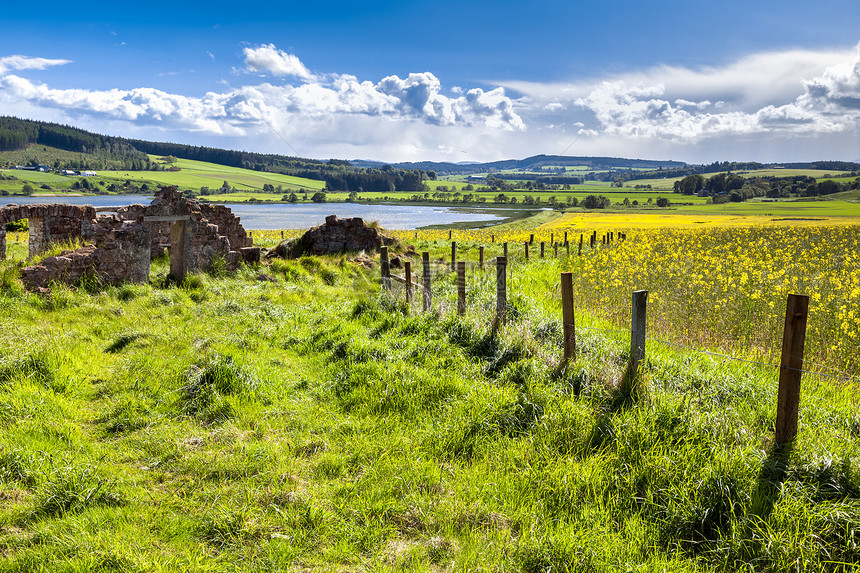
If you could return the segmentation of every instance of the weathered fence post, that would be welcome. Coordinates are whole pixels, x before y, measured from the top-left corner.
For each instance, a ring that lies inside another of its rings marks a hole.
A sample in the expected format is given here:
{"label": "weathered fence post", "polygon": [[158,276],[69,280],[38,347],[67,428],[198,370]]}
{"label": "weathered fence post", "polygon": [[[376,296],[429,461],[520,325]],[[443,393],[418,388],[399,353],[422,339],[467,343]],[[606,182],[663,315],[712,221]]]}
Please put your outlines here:
{"label": "weathered fence post", "polygon": [[578,256],[581,256],[582,254],[583,243],[584,239],[584,236],[581,232],[580,236],[578,252]]}
{"label": "weathered fence post", "polygon": [[428,311],[432,309],[431,277],[430,272],[429,252],[426,251],[422,252],[423,280],[423,310]]}
{"label": "weathered fence post", "polygon": [[495,325],[500,325],[505,322],[506,314],[506,273],[507,257],[497,257],[496,261],[497,273],[497,300]]}
{"label": "weathered fence post", "polygon": [[529,244],[532,244],[534,241],[534,234],[530,234]]}
{"label": "weathered fence post", "polygon": [[641,290],[633,292],[632,301],[631,342],[630,364],[631,374],[634,378],[637,376],[640,362],[645,359],[646,335],[647,291]]}
{"label": "weathered fence post", "polygon": [[550,244],[553,244],[554,242],[554,233],[551,233]]}
{"label": "weathered fence post", "polygon": [[491,243],[495,243],[495,235],[493,234],[491,234]]}
{"label": "weathered fence post", "polygon": [[546,242],[542,241],[540,243],[540,258],[544,258],[545,256],[545,243]]}
{"label": "weathered fence post", "polygon": [[451,240],[452,238],[452,230],[449,230],[449,233],[448,240]]}
{"label": "weathered fence post", "polygon": [[798,427],[798,414],[800,398],[800,388],[808,311],[809,297],[804,295],[788,294],[781,355],[777,411],[775,433],[775,442],[779,445],[790,443],[796,438]]}
{"label": "weathered fence post", "polygon": [[508,255],[508,244],[509,243],[505,242],[503,244],[503,255],[507,261]]}
{"label": "weathered fence post", "polygon": [[417,230],[414,234],[414,239],[417,240],[418,238],[418,234]]}
{"label": "weathered fence post", "polygon": [[525,260],[528,261],[529,259],[529,244],[527,241],[524,245],[525,251]]}
{"label": "weathered fence post", "polygon": [[561,289],[563,324],[563,337],[564,339],[563,354],[565,362],[575,359],[576,346],[575,341],[575,322],[573,302],[573,295],[572,272],[563,272],[561,275]]}
{"label": "weathered fence post", "polygon": [[381,246],[380,248],[381,278],[382,287],[387,291],[391,292],[391,283],[389,262],[388,255],[388,246]]}
{"label": "weathered fence post", "polygon": [[558,243],[554,243],[553,245],[554,249],[554,254],[555,258],[558,258]]}
{"label": "weathered fence post", "polygon": [[485,250],[484,246],[479,246],[479,269],[483,271],[484,265],[484,250]]}
{"label": "weathered fence post", "polygon": [[457,278],[458,300],[458,315],[465,315],[466,305],[466,264],[464,260],[457,263]]}
{"label": "weathered fence post", "polygon": [[404,267],[405,289],[406,297],[407,309],[410,308],[412,300],[412,272],[411,261],[404,261]]}
{"label": "weathered fence post", "polygon": [[564,244],[566,245],[570,244],[568,242],[568,233],[569,232],[565,231],[564,236]]}
{"label": "weathered fence post", "polygon": [[283,240],[284,236],[284,231],[282,231],[284,230],[280,231],[280,235]]}
{"label": "weathered fence post", "polygon": [[570,244],[568,241],[565,246],[566,246],[567,256],[570,257]]}
{"label": "weathered fence post", "polygon": [[453,273],[456,269],[456,265],[457,247],[456,242],[452,242],[451,245],[451,270]]}

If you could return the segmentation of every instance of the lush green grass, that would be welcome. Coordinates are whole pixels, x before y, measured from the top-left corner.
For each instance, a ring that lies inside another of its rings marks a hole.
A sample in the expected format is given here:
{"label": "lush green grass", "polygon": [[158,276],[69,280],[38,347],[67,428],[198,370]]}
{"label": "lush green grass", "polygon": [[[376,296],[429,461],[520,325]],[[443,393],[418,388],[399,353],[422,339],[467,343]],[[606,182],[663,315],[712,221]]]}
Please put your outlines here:
{"label": "lush green grass", "polygon": [[[127,181],[140,185],[146,184],[154,190],[161,186],[175,185],[183,189],[199,191],[201,187],[219,188],[225,180],[233,187],[247,191],[261,191],[265,184],[280,185],[287,190],[307,191],[311,193],[324,187],[325,182],[271,173],[266,173],[197,161],[178,159],[172,166],[179,167],[181,171],[123,171],[97,170],[98,176],[89,178],[89,182],[104,189],[112,183],[119,185]],[[37,193],[61,192],[70,188],[80,177],[70,177],[52,173],[42,173],[19,170],[3,170],[2,174],[14,176],[16,180],[0,180],[0,190],[5,190],[11,193],[18,194],[25,183],[29,183],[35,188]],[[283,194],[259,193],[263,198],[280,200]],[[41,189],[40,185],[50,185],[50,190]],[[158,159],[152,155],[153,161]],[[216,200],[221,196],[213,196]]]}
{"label": "lush green grass", "polygon": [[[456,287],[452,276],[440,271],[433,284],[437,314],[422,314],[379,292],[375,274],[338,257],[277,262],[228,277],[192,275],[180,286],[166,284],[167,261],[156,261],[150,285],[82,289],[55,287],[49,297],[25,294],[15,279],[15,262],[27,245],[12,242],[0,283],[3,331],[0,355],[0,571],[286,571],[290,570],[733,571],[848,571],[860,562],[860,476],[853,462],[860,453],[860,425],[853,386],[805,377],[800,436],[793,450],[782,455],[771,450],[776,371],[649,343],[642,394],[631,396],[619,391],[630,335],[580,328],[577,361],[559,370],[561,331],[557,284],[564,263],[546,259],[509,267],[509,323],[496,331],[489,324],[494,306],[495,270],[470,270],[467,316],[450,315]],[[434,260],[448,252],[448,242],[417,242],[417,250],[430,250]],[[477,244],[462,244],[460,255],[475,261]],[[611,326],[579,314],[579,325]]]}
{"label": "lush green grass", "polygon": [[[177,172],[158,172],[108,171],[100,172],[101,176],[108,179],[140,181],[154,183],[160,185],[173,185],[198,191],[203,186],[219,188],[225,180],[233,187],[246,190],[262,190],[264,184],[281,185],[286,188],[297,189],[319,190],[325,186],[324,182],[278,174],[261,172],[193,160],[178,159],[171,165],[182,169]],[[281,196],[268,194],[270,198],[280,199]]]}

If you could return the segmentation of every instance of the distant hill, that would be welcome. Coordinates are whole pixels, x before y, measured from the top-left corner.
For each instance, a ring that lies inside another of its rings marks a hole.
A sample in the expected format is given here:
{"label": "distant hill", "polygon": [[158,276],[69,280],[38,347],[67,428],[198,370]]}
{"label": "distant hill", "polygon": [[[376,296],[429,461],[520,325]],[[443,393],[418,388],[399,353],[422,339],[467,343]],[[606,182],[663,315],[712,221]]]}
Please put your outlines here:
{"label": "distant hill", "polygon": [[[585,167],[589,170],[595,171],[629,169],[674,169],[686,167],[686,163],[668,160],[664,161],[620,158],[612,157],[577,157],[540,154],[524,159],[514,159],[480,163],[422,162],[404,162],[392,164],[392,167],[399,169],[417,169],[425,171],[434,171],[440,175],[461,175],[509,170],[520,170],[529,171],[540,170],[550,167]],[[380,167],[382,163],[371,161],[353,160],[352,165],[367,167]]]}

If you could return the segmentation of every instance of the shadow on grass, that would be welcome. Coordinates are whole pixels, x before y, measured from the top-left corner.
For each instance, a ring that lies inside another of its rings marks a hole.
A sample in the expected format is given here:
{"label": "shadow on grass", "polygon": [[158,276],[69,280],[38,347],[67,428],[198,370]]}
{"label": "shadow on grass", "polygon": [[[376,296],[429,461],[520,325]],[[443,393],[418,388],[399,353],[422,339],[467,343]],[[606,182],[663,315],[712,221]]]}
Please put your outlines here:
{"label": "shadow on grass", "polygon": [[752,498],[752,505],[751,512],[763,520],[767,519],[773,511],[774,506],[778,499],[782,485],[788,477],[788,462],[794,447],[793,441],[783,444],[775,442],[772,447],[767,458],[763,462]]}

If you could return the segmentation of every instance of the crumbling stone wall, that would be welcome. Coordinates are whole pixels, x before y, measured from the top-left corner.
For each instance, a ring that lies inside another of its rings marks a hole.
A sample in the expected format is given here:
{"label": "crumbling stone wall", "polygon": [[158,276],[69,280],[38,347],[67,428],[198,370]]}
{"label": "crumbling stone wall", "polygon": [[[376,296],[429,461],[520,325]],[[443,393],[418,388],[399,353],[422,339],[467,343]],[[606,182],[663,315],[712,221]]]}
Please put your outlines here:
{"label": "crumbling stone wall", "polygon": [[34,290],[54,282],[77,283],[86,278],[93,278],[104,284],[120,284],[126,282],[147,282],[150,268],[150,242],[148,226],[141,222],[123,222],[120,226],[108,233],[109,239],[98,245],[88,245],[80,249],[65,252],[58,256],[46,258],[38,264],[22,269],[21,273],[23,282],[28,289]]}
{"label": "crumbling stone wall", "polygon": [[5,258],[6,252],[6,240],[5,224],[22,219],[27,219],[30,227],[29,236],[29,256],[33,257],[46,250],[51,243],[77,239],[86,239],[88,233],[92,232],[92,226],[86,223],[96,219],[95,207],[58,204],[33,204],[31,205],[10,205],[0,208],[0,225],[3,229],[0,235],[0,258]]}
{"label": "crumbling stone wall", "polygon": [[278,245],[271,255],[284,257],[289,256],[333,254],[351,251],[370,251],[375,250],[384,245],[389,246],[395,243],[395,239],[387,236],[377,227],[366,225],[362,218],[352,218],[340,219],[335,215],[331,215],[326,218],[325,224],[309,229],[298,239],[291,241],[286,241]]}
{"label": "crumbling stone wall", "polygon": [[253,241],[247,234],[244,228],[240,223],[240,218],[234,214],[230,208],[224,205],[210,204],[200,204],[201,212],[208,222],[217,226],[219,234],[228,238],[231,250],[238,251],[242,248],[252,246]]}
{"label": "crumbling stone wall", "polygon": [[228,269],[235,269],[242,260],[249,261],[259,260],[259,248],[250,246],[251,240],[229,208],[222,206],[200,206],[197,201],[185,199],[174,186],[160,190],[150,205],[133,205],[119,208],[110,213],[98,212],[94,207],[56,204],[0,207],[0,256],[5,257],[5,222],[28,218],[30,225],[30,256],[39,255],[54,241],[78,238],[91,244],[80,249],[45,259],[36,265],[22,269],[22,276],[27,288],[43,287],[51,281],[76,282],[90,275],[106,284],[148,281],[151,257],[160,255],[166,245],[170,248],[171,274],[180,279],[187,272],[209,269],[222,259]]}

